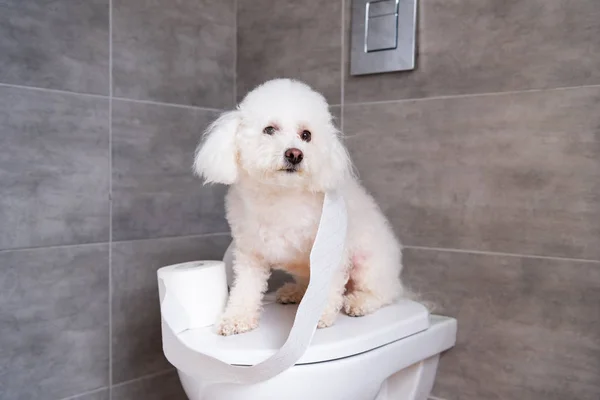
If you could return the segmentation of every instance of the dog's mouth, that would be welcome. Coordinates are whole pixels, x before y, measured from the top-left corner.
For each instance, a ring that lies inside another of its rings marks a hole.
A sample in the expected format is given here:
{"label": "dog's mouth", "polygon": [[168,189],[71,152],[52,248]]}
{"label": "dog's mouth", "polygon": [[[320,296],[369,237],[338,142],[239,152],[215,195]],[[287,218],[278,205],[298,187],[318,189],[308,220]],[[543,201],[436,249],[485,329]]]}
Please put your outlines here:
{"label": "dog's mouth", "polygon": [[297,173],[301,171],[301,167],[298,165],[293,165],[289,163],[280,168],[279,171],[280,172],[284,172],[290,174],[292,174]]}

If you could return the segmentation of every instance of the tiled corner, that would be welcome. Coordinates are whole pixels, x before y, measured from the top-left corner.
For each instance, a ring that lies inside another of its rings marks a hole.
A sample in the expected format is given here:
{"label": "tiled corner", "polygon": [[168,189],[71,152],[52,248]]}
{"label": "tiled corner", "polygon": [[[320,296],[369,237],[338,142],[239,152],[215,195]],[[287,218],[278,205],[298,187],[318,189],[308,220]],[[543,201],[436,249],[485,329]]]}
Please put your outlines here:
{"label": "tiled corner", "polygon": [[231,107],[234,101],[235,17],[234,0],[182,0],[174,2],[169,0],[146,1],[142,0],[113,0],[113,59],[114,95],[118,97],[218,108]]}
{"label": "tiled corner", "polygon": [[442,356],[433,392],[434,396],[450,400],[511,399],[535,399],[558,400],[570,399],[595,400],[600,392],[600,321],[597,317],[600,300],[600,264],[570,261],[446,252],[431,250],[406,249],[404,281],[426,300],[433,301],[437,307],[435,313],[451,316],[458,319],[458,334],[457,345]]}
{"label": "tiled corner", "polygon": [[56,0],[51,2],[40,0],[8,0],[0,2],[0,79],[0,83],[4,83],[97,94],[108,94],[109,58],[109,6],[107,0],[88,0],[84,1]]}
{"label": "tiled corner", "polygon": [[123,240],[222,232],[229,231],[224,215],[224,195],[227,187],[220,185],[204,185],[200,178],[194,176],[192,169],[195,149],[200,140],[203,131],[218,113],[194,109],[113,100],[113,240]]}
{"label": "tiled corner", "polygon": [[374,195],[392,222],[401,240],[408,245],[480,250],[577,258],[600,259],[600,137],[597,130],[600,125],[600,87],[510,94],[349,106],[344,106],[344,128],[351,138],[348,142],[353,160],[365,185]]}
{"label": "tiled corner", "polygon": [[108,169],[108,100],[73,94],[58,94],[18,88],[0,87],[0,185],[2,194],[0,200],[0,249],[86,243],[107,241],[109,228]]}
{"label": "tiled corner", "polygon": [[112,389],[112,400],[186,400],[188,399],[184,392],[178,377],[177,373],[175,371],[143,379],[117,386]]}
{"label": "tiled corner", "polygon": [[237,94],[239,100],[251,89],[267,80],[277,78],[294,78],[305,82],[324,95],[330,104],[341,104],[341,1],[283,0],[238,0],[237,65]]}
{"label": "tiled corner", "polygon": [[0,339],[0,398],[14,400],[45,399],[57,399],[71,396],[108,385],[108,343],[108,245],[84,245],[67,247],[0,252]]}
{"label": "tiled corner", "polygon": [[113,327],[112,345],[113,363],[113,380],[115,384],[167,369],[170,365],[163,356],[161,340],[159,301],[156,271],[161,267],[178,263],[197,260],[222,259],[231,239],[228,235],[159,239],[113,243],[112,276],[113,299],[112,303]]}
{"label": "tiled corner", "polygon": [[[600,10],[597,0],[582,0],[575,2],[567,0],[498,1],[494,0],[421,0],[418,15],[419,26],[417,60],[416,70],[412,71],[359,76],[349,76],[348,56],[346,61],[345,102],[350,103],[463,94],[522,90],[600,84]],[[347,29],[351,18],[347,18]]]}

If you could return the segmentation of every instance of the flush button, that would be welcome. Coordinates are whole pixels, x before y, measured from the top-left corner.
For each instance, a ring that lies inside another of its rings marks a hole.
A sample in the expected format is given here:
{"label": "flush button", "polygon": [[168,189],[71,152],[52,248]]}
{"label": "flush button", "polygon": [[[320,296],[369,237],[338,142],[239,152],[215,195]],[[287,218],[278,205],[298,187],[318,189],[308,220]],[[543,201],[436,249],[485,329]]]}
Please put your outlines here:
{"label": "flush button", "polygon": [[369,1],[366,6],[367,10],[366,16],[367,14],[369,18],[391,14],[397,14],[398,5],[396,0],[380,0],[376,1]]}
{"label": "flush button", "polygon": [[355,76],[376,73],[411,70],[415,68],[417,0],[351,0],[350,75]]}
{"label": "flush button", "polygon": [[371,1],[366,3],[365,15],[367,16],[365,26],[365,52],[371,52],[394,49],[397,47],[398,17],[398,5],[397,0],[380,0],[378,1]]}

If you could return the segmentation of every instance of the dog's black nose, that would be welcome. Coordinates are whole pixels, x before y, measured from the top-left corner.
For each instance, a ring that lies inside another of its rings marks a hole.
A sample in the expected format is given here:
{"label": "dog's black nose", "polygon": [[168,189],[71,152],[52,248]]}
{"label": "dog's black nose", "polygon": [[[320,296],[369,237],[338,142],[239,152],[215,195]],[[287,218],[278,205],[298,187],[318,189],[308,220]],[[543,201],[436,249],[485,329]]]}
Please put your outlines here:
{"label": "dog's black nose", "polygon": [[292,148],[287,150],[286,150],[285,154],[284,154],[287,161],[293,165],[297,165],[298,164],[302,161],[303,157],[303,155],[302,151],[296,148]]}

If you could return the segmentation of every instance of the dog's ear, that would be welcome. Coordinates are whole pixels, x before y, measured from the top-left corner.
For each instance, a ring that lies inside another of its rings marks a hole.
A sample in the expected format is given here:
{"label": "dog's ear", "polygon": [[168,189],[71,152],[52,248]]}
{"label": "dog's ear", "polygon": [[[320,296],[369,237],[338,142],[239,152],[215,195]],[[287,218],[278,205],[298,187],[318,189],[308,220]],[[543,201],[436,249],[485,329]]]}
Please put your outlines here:
{"label": "dog's ear", "polygon": [[194,167],[193,167],[196,174],[204,178],[205,183],[210,183],[233,184],[237,179],[238,174],[236,140],[236,135],[240,121],[240,112],[236,110],[224,113],[208,127],[204,134],[204,140],[198,147],[195,154]]}
{"label": "dog's ear", "polygon": [[319,158],[322,160],[323,165],[317,165],[318,173],[315,174],[315,185],[314,189],[318,191],[326,191],[339,188],[347,178],[353,176],[352,165],[348,152],[341,139],[341,134],[332,127],[332,133],[328,137],[327,144],[321,148],[325,151]]}

